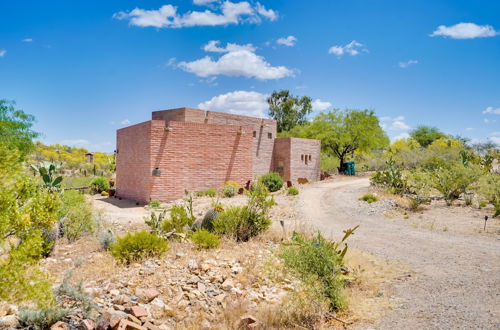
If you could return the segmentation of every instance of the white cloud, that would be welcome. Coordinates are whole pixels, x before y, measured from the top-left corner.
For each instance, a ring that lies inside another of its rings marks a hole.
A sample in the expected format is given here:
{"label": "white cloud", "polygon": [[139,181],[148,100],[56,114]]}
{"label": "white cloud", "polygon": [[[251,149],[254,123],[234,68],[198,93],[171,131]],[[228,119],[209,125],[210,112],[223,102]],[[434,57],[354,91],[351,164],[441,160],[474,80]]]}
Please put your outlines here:
{"label": "white cloud", "polygon": [[397,117],[381,117],[380,119],[381,123],[381,127],[385,130],[392,131],[405,131],[410,129],[411,127],[405,123],[405,117],[403,116],[399,116]]}
{"label": "white cloud", "polygon": [[467,131],[472,131],[476,128],[468,127],[464,129]]}
{"label": "white cloud", "polygon": [[365,45],[356,41],[357,40],[354,40],[349,43],[343,46],[339,45],[336,45],[329,48],[328,53],[337,55],[339,57],[346,54],[353,56],[360,54],[360,52],[368,52],[368,50]]}
{"label": "white cloud", "polygon": [[399,62],[399,67],[402,68],[407,68],[409,66],[413,65],[418,64],[418,60],[409,60],[405,62]]}
{"label": "white cloud", "polygon": [[126,119],[123,120],[119,123],[122,125],[127,125],[131,123],[130,120]]}
{"label": "white cloud", "polygon": [[297,38],[294,36],[290,35],[290,36],[277,39],[276,43],[280,45],[282,45],[290,47],[296,46],[295,45],[297,41]]}
{"label": "white cloud", "polygon": [[[230,1],[225,1],[219,6],[220,14],[210,10],[198,11],[190,11],[183,14],[177,13],[177,7],[169,4],[163,6],[156,10],[148,10],[136,8],[128,12],[121,11],[114,14],[113,18],[121,20],[128,20],[131,25],[143,27],[170,28],[176,28],[198,26],[213,26],[234,24],[238,24],[246,22],[251,23],[257,23],[261,21],[262,16],[272,21],[277,18],[277,13],[271,9],[267,10],[258,2],[254,8],[249,2],[245,1],[234,3]],[[201,1],[206,4],[208,1]]]}
{"label": "white cloud", "polygon": [[430,35],[431,37],[440,36],[449,37],[455,39],[470,39],[486,37],[491,37],[495,36],[499,34],[492,26],[488,25],[479,25],[472,23],[460,23],[450,26],[441,25]]}
{"label": "white cloud", "polygon": [[236,114],[252,116],[261,118],[266,117],[266,111],[268,110],[267,95],[252,91],[236,91],[216,96],[209,100],[199,104],[198,107],[207,110],[216,110]]}
{"label": "white cloud", "polygon": [[403,133],[402,133],[398,135],[391,138],[391,141],[394,141],[402,139],[406,139],[410,137],[409,133],[405,132]]}
{"label": "white cloud", "polygon": [[2,57],[8,52],[5,50],[1,50],[0,48],[0,57]]}
{"label": "white cloud", "polygon": [[79,147],[89,145],[90,143],[88,140],[84,139],[76,139],[74,140],[64,140],[60,141],[60,144],[64,145],[71,146]]}
{"label": "white cloud", "polygon": [[320,99],[317,99],[313,101],[312,104],[313,111],[322,111],[326,110],[332,106],[333,105],[329,102],[325,101],[321,101]]}
{"label": "white cloud", "polygon": [[482,113],[485,114],[500,114],[500,108],[487,107]]}
{"label": "white cloud", "polygon": [[29,43],[33,41],[33,39],[31,38],[27,38],[23,39],[20,41],[25,42]]}
{"label": "white cloud", "polygon": [[218,2],[218,0],[193,0],[193,3],[196,5],[204,6],[210,4],[214,2]]}
{"label": "white cloud", "polygon": [[483,118],[484,123],[486,123],[487,124],[496,122],[496,120],[493,120],[485,118],[484,120]]}
{"label": "white cloud", "polygon": [[256,9],[257,11],[260,15],[265,17],[272,21],[276,20],[278,17],[278,13],[275,11],[271,9],[267,9],[262,5],[259,3],[256,4]]}
{"label": "white cloud", "polygon": [[253,77],[261,80],[278,79],[293,75],[293,71],[284,66],[272,66],[261,56],[256,55],[251,49],[252,46],[248,44],[243,46],[233,44],[229,44],[224,48],[217,47],[218,41],[213,41],[203,47],[206,50],[220,52],[227,52],[219,58],[215,60],[208,56],[202,58],[191,62],[182,61],[178,65],[181,69],[195,74],[200,77],[206,77],[219,75]]}
{"label": "white cloud", "polygon": [[227,43],[225,47],[220,47],[218,46],[220,42],[221,41],[216,40],[212,40],[207,43],[207,44],[203,46],[203,50],[207,52],[218,52],[222,53],[241,50],[247,50],[253,53],[256,49],[256,47],[251,44],[241,45],[231,43]]}

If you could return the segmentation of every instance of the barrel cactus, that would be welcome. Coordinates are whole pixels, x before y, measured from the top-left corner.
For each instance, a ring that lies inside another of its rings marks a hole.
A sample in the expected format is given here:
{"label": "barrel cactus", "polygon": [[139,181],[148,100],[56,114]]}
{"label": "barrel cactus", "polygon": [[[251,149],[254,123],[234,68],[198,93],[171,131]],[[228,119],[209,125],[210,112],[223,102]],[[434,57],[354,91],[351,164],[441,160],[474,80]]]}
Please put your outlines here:
{"label": "barrel cactus", "polygon": [[217,219],[218,215],[223,211],[222,207],[218,206],[216,207],[211,209],[207,211],[203,218],[198,219],[193,225],[192,228],[194,230],[203,228],[209,231],[213,231],[213,223],[215,219]]}

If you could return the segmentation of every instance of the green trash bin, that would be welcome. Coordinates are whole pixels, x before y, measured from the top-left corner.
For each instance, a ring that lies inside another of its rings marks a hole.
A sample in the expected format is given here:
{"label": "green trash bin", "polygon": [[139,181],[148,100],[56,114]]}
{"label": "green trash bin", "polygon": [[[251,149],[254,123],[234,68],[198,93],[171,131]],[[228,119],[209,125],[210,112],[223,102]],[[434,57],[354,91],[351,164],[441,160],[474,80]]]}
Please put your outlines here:
{"label": "green trash bin", "polygon": [[345,174],[352,176],[356,175],[355,167],[355,163],[354,161],[350,161],[348,162],[347,163],[347,173]]}

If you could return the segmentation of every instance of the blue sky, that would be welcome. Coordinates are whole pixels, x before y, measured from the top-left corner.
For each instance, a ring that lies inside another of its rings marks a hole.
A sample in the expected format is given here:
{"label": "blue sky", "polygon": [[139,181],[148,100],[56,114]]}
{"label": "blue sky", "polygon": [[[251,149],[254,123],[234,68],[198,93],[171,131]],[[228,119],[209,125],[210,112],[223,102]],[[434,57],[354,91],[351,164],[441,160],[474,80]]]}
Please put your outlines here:
{"label": "blue sky", "polygon": [[114,151],[116,128],[151,119],[151,111],[184,106],[255,115],[266,115],[265,97],[274,90],[289,89],[293,94],[310,96],[314,101],[315,111],[333,108],[374,109],[392,139],[404,135],[418,124],[434,125],[451,134],[459,134],[477,140],[489,139],[500,143],[500,1],[462,1],[458,0],[386,1],[352,0],[312,1],[269,0],[251,1],[170,0],[60,1],[18,1],[0,2],[0,98],[16,100],[18,107],[37,116],[36,129],[43,133],[43,142],[82,146],[95,151]]}

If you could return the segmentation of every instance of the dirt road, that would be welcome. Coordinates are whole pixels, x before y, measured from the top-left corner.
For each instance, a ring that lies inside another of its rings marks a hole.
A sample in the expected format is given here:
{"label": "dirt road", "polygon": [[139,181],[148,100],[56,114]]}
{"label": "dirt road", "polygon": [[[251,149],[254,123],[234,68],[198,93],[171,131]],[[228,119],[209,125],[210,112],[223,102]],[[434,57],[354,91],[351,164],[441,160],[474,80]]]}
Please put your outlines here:
{"label": "dirt road", "polygon": [[359,198],[369,187],[369,179],[354,179],[343,181],[320,182],[304,189],[301,193],[300,207],[304,222],[337,239],[342,235],[342,230],[359,224],[360,227],[350,239],[350,246],[363,250],[390,260],[396,260],[406,263],[414,272],[413,279],[394,283],[394,295],[402,300],[392,312],[383,317],[374,324],[361,324],[356,327],[363,329],[500,329],[500,237],[466,236],[451,232],[436,231],[412,227],[403,222],[391,221],[378,214],[363,214],[356,206]]}

